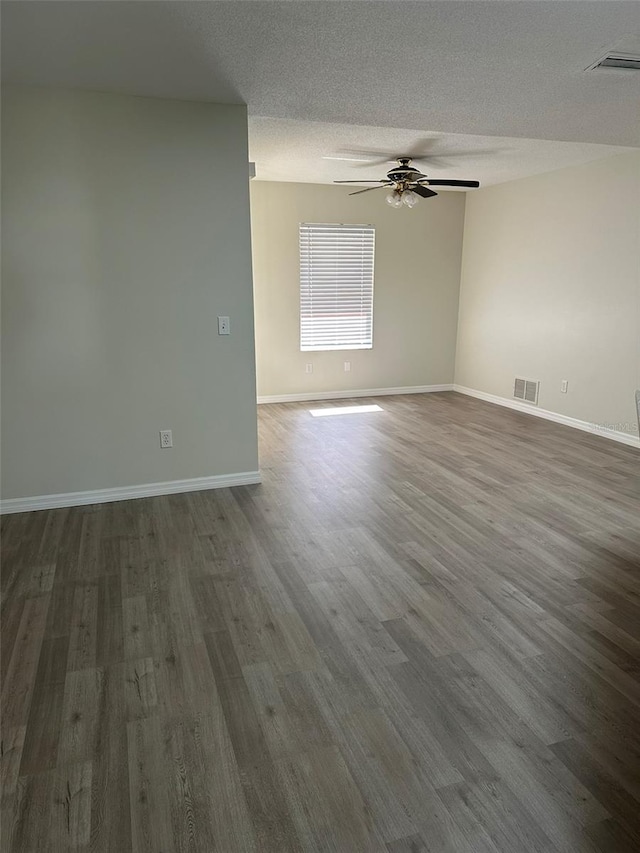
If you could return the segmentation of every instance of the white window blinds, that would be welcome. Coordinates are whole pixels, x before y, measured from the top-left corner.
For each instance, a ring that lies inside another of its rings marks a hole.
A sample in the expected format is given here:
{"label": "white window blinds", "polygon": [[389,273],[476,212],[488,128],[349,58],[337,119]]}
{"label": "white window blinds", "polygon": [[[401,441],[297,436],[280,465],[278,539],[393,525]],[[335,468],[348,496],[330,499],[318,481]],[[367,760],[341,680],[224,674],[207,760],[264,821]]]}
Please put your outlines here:
{"label": "white window blinds", "polygon": [[299,233],[300,249],[300,347],[302,351],[319,350],[372,349],[374,252],[375,228],[365,225],[301,224]]}

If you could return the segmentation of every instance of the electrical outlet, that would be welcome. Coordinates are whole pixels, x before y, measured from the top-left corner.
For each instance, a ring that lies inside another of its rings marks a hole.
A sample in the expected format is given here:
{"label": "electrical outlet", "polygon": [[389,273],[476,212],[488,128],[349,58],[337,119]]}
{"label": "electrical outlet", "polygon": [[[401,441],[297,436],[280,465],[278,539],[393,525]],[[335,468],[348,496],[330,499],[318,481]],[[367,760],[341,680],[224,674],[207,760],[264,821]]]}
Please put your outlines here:
{"label": "electrical outlet", "polygon": [[172,434],[172,430],[160,430],[160,446],[164,449],[173,447]]}
{"label": "electrical outlet", "polygon": [[350,361],[345,361],[344,364],[344,371],[346,372],[350,372],[351,368],[351,364]]}
{"label": "electrical outlet", "polygon": [[308,375],[309,374],[313,373],[313,364],[311,363],[306,363],[305,366],[305,371]]}
{"label": "electrical outlet", "polygon": [[230,335],[230,318],[227,316],[217,316],[218,326],[218,335]]}
{"label": "electrical outlet", "polygon": [[568,391],[568,380],[562,380],[561,383],[561,393],[565,393],[565,395]]}

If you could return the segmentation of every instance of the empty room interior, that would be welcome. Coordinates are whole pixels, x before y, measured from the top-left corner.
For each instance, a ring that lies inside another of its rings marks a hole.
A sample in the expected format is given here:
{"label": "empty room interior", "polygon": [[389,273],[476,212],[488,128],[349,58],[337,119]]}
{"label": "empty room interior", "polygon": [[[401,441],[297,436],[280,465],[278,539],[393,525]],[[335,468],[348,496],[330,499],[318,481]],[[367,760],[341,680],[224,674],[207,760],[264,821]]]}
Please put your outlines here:
{"label": "empty room interior", "polygon": [[614,0],[276,2],[3,0],[2,7],[1,807],[3,852],[170,853],[638,853],[640,839],[640,3]]}

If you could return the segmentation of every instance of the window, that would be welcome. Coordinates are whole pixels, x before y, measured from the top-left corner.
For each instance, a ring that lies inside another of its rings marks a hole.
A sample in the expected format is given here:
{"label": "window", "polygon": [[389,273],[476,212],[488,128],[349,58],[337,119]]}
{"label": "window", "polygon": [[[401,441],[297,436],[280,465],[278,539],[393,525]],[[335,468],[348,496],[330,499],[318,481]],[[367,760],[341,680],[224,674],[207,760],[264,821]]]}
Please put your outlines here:
{"label": "window", "polygon": [[300,351],[327,350],[372,349],[374,249],[375,230],[372,226],[361,225],[300,224]]}

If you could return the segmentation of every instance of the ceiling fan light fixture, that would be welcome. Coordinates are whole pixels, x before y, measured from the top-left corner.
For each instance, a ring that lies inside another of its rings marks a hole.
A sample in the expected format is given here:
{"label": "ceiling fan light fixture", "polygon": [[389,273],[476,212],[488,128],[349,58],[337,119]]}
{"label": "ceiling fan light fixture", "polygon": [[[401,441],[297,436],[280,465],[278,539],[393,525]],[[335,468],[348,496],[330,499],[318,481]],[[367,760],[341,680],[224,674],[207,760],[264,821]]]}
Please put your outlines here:
{"label": "ceiling fan light fixture", "polygon": [[401,199],[402,203],[408,207],[413,208],[420,200],[419,196],[415,193],[410,190],[406,190],[408,191],[403,192]]}
{"label": "ceiling fan light fixture", "polygon": [[403,202],[402,200],[402,196],[396,189],[386,195],[385,199],[387,204],[396,209],[402,207]]}

